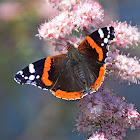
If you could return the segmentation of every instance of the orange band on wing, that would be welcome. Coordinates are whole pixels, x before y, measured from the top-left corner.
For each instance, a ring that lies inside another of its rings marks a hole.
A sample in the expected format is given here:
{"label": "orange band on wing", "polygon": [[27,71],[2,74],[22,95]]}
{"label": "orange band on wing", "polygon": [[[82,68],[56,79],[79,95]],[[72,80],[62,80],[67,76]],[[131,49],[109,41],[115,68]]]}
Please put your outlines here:
{"label": "orange band on wing", "polygon": [[100,61],[104,60],[103,59],[103,52],[102,48],[99,47],[90,36],[87,36],[86,39],[90,45],[93,49],[95,48],[97,53],[98,53],[99,58],[97,59]]}
{"label": "orange band on wing", "polygon": [[84,92],[82,95],[82,93],[80,93],[84,91],[75,92],[69,92],[63,91],[59,89],[56,91],[52,91],[52,92],[56,97],[68,100],[73,100],[82,98],[83,95],[84,97]]}
{"label": "orange band on wing", "polygon": [[93,86],[89,87],[92,88],[94,88],[95,91],[100,87],[102,82],[103,82],[105,73],[105,64],[101,67],[100,68],[99,75]]}
{"label": "orange band on wing", "polygon": [[46,86],[50,86],[54,83],[53,82],[49,80],[49,76],[48,72],[49,72],[51,68],[51,62],[52,64],[51,59],[51,57],[47,57],[45,61],[43,75],[42,73],[42,78],[41,78],[43,82]]}

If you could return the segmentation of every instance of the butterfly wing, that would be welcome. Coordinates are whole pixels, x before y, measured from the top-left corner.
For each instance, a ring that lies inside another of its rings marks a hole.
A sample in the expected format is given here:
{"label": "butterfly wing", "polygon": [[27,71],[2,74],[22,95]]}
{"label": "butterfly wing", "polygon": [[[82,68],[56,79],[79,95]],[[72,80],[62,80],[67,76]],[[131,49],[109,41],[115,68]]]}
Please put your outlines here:
{"label": "butterfly wing", "polygon": [[[30,64],[22,70],[18,72],[17,73],[14,79],[15,79],[16,82],[20,84],[31,84],[39,87],[43,89],[47,89],[46,88],[50,89],[53,84],[54,83],[52,82],[56,80],[58,75],[60,75],[61,70],[59,73],[59,71],[55,71],[54,75],[53,73],[53,81],[50,80],[52,80],[52,75],[50,75],[52,70],[50,69],[55,66],[53,65],[57,66],[60,62],[61,61],[63,61],[66,57],[66,55],[64,54],[62,55],[53,56],[45,58],[44,58],[35,62]],[[55,63],[54,65],[54,61],[55,59]]]}
{"label": "butterfly wing", "polygon": [[30,64],[22,70],[17,73],[14,79],[15,79],[16,82],[20,84],[29,84],[37,86],[40,88],[45,89],[50,89],[55,96],[61,98],[71,100],[77,99],[81,98],[84,94],[85,93],[81,94],[82,90],[83,91],[80,85],[78,80],[75,76],[73,67],[68,63],[67,55],[65,54],[61,54],[63,55],[58,55],[45,58]]}
{"label": "butterfly wing", "polygon": [[114,28],[112,27],[104,27],[106,28],[102,28],[94,32],[85,38],[85,40],[80,44],[78,48],[79,52],[83,55],[83,61],[86,62],[85,65],[85,67],[87,67],[89,75],[91,81],[90,85],[91,84],[90,88],[94,88],[95,91],[100,87],[102,82],[103,82],[105,74],[105,59],[107,56],[108,47],[111,40],[115,37],[114,34]]}

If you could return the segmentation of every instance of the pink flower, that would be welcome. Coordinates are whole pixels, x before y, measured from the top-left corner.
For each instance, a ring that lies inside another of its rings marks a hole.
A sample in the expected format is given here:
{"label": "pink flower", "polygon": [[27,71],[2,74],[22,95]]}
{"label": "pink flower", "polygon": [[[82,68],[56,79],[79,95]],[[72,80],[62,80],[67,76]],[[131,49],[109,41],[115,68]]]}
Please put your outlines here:
{"label": "pink flower", "polygon": [[139,114],[134,107],[134,106],[135,105],[124,102],[124,98],[120,97],[117,96],[107,89],[108,88],[101,87],[98,92],[85,96],[83,99],[79,100],[78,105],[79,108],[82,114],[78,115],[78,117],[76,119],[76,127],[79,132],[84,132],[93,133],[95,128],[97,127],[101,129],[99,130],[104,133],[104,135],[107,139],[111,139],[122,140],[124,136],[125,138],[126,133],[126,129],[130,128],[133,129],[137,128],[140,124],[140,119]]}
{"label": "pink flower", "polygon": [[60,38],[64,38],[65,37],[65,33],[66,35],[69,31],[70,33],[72,29],[72,26],[70,24],[70,19],[68,18],[69,14],[66,10],[65,12],[63,12],[54,18],[51,21],[47,22],[44,23],[43,25],[42,23],[38,31],[40,32],[38,33],[40,34],[36,35],[42,38],[51,40]]}
{"label": "pink flower", "polygon": [[82,2],[79,4],[75,6],[74,6],[71,16],[73,17],[71,18],[72,24],[73,24],[79,27],[80,27],[80,28],[82,31],[85,26],[87,29],[91,29],[91,27],[97,28],[100,27],[98,26],[102,24],[104,15],[104,11],[100,9],[102,8],[101,7],[98,2],[94,2],[88,1],[90,2],[86,2],[82,3]]}
{"label": "pink flower", "polygon": [[121,47],[122,48],[128,48],[131,44],[132,46],[137,45],[137,44],[140,40],[140,33],[136,27],[131,27],[133,26],[129,25],[125,22],[121,23],[122,22],[116,22],[112,24],[111,24],[115,29],[115,38],[112,42],[108,53],[108,58],[107,56],[106,62],[107,70],[112,72],[108,75],[110,76],[114,76],[122,81],[126,81],[134,83],[139,84],[140,74],[140,64],[139,62],[140,60],[136,59],[136,57],[132,58],[127,57],[129,56],[124,55],[120,55],[120,50],[117,50]]}
{"label": "pink flower", "polygon": [[[71,39],[70,36],[72,35],[72,31],[79,32],[85,27],[87,28],[85,29],[90,29],[92,25],[92,27],[96,28],[103,22],[103,18],[104,14],[103,15],[103,10],[101,10],[101,6],[96,2],[88,2],[82,3],[81,1],[81,3],[74,6],[72,11],[66,11],[68,10],[63,11],[57,16],[56,16],[51,20],[50,21],[43,24],[42,23],[39,29],[38,28],[39,34],[36,35],[39,36],[41,38],[48,39],[46,40],[53,41],[51,42],[55,45],[58,45],[63,43],[63,47],[61,44],[61,47],[56,47],[56,50],[60,51],[60,50],[64,51],[62,50],[64,49],[58,49],[66,46],[66,41],[69,41],[70,43]],[[80,39],[75,39],[78,40]],[[76,42],[79,44],[77,41]],[[64,42],[65,40],[65,44]],[[80,41],[81,43],[81,40]]]}
{"label": "pink flower", "polygon": [[115,40],[114,38],[113,42],[116,47],[125,48],[129,48],[129,46],[139,45],[138,44],[139,41],[140,43],[140,31],[139,33],[138,28],[132,26],[127,24],[126,22],[115,22],[109,25],[112,26],[115,28]]}
{"label": "pink flower", "polygon": [[128,57],[124,55],[120,55],[116,52],[110,52],[109,54],[108,52],[108,57],[106,63],[107,61],[107,70],[109,71],[113,71],[108,75],[111,76],[115,76],[115,77],[120,79],[122,81],[128,81],[130,84],[130,82],[134,83],[139,84],[140,74],[140,67],[139,60],[138,60],[135,58],[128,58]]}

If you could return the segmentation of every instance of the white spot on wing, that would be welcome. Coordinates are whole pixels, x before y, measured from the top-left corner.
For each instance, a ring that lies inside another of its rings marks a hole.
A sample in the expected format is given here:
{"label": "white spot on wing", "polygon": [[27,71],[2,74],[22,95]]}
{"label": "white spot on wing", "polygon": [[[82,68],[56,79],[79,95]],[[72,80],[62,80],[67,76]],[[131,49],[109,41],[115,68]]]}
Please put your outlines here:
{"label": "white spot on wing", "polygon": [[104,38],[104,43],[108,43],[108,38]]}
{"label": "white spot on wing", "polygon": [[98,32],[100,36],[100,38],[104,38],[104,34],[102,29],[99,29]]}
{"label": "white spot on wing", "polygon": [[37,86],[36,83],[37,82],[32,82],[31,85]]}
{"label": "white spot on wing", "polygon": [[19,81],[15,78],[13,79],[19,84],[21,84],[20,81]]}
{"label": "white spot on wing", "polygon": [[35,79],[35,76],[34,75],[30,75],[29,77],[29,81],[30,79],[31,81]]}
{"label": "white spot on wing", "polygon": [[40,87],[39,85],[38,88],[42,89],[41,85]]}
{"label": "white spot on wing", "polygon": [[29,72],[31,73],[35,73],[35,69],[33,64],[29,64],[28,68],[29,66]]}
{"label": "white spot on wing", "polygon": [[108,51],[110,46],[110,45],[107,45],[106,47]]}
{"label": "white spot on wing", "polygon": [[104,43],[101,43],[101,46],[104,46]]}
{"label": "white spot on wing", "polygon": [[107,26],[107,30],[109,31],[110,30],[110,26]]}
{"label": "white spot on wing", "polygon": [[23,78],[26,80],[29,78],[26,76]]}
{"label": "white spot on wing", "polygon": [[110,38],[110,35],[108,33],[107,38]]}
{"label": "white spot on wing", "polygon": [[22,75],[23,73],[23,71],[18,71],[17,74]]}
{"label": "white spot on wing", "polygon": [[43,88],[43,90],[49,90],[47,88]]}
{"label": "white spot on wing", "polygon": [[40,77],[40,75],[38,75],[37,74],[36,79],[39,79]]}

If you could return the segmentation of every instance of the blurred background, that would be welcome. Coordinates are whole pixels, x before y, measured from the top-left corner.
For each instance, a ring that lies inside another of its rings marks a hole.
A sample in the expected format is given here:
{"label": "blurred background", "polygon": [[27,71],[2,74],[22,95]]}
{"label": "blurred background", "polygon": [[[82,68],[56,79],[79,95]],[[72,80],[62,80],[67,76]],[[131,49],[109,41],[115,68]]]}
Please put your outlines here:
{"label": "blurred background", "polygon": [[[85,140],[86,134],[79,134],[75,130],[73,133],[74,123],[76,117],[78,113],[78,109],[76,105],[76,101],[67,101],[59,99],[54,96],[48,92],[38,89],[37,87],[25,85],[23,86],[18,85],[13,79],[17,71],[23,68],[30,63],[42,58],[52,55],[56,53],[49,43],[34,36],[39,33],[38,32],[39,25],[44,22],[51,16],[55,15],[57,11],[56,11],[49,5],[47,5],[45,0],[0,0],[0,140]],[[101,0],[99,1],[105,12],[105,24],[109,23],[113,20],[126,21],[132,25],[136,25],[140,29],[140,0]],[[114,90],[114,92],[121,96],[125,96],[128,103],[135,103],[139,113],[140,111],[140,86],[133,84],[130,87],[126,84],[121,84],[117,81],[113,82],[109,79],[107,82],[109,88]],[[132,131],[127,131],[127,135],[124,140],[140,140],[140,130],[134,130]],[[140,43],[139,46],[134,49],[130,49],[126,51],[126,53],[130,52],[132,58],[135,56],[140,57]]]}

